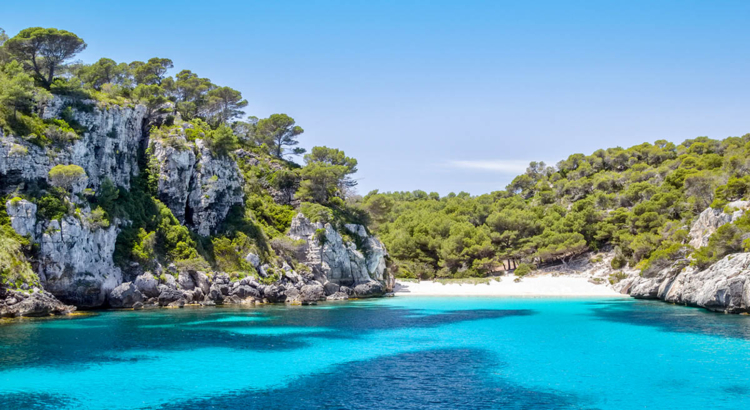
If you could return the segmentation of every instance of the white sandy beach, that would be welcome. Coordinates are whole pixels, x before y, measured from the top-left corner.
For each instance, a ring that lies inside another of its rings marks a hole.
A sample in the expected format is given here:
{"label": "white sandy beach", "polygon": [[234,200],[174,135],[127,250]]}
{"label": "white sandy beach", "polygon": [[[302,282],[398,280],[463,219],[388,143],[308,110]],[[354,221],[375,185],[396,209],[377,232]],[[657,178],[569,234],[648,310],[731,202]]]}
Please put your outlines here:
{"label": "white sandy beach", "polygon": [[527,277],[516,283],[513,276],[507,276],[485,283],[472,284],[468,283],[451,283],[445,284],[438,282],[430,281],[410,282],[397,280],[394,292],[396,296],[522,296],[571,297],[594,296],[627,297],[616,292],[610,287],[589,282],[587,276],[562,276],[543,275],[539,276]]}

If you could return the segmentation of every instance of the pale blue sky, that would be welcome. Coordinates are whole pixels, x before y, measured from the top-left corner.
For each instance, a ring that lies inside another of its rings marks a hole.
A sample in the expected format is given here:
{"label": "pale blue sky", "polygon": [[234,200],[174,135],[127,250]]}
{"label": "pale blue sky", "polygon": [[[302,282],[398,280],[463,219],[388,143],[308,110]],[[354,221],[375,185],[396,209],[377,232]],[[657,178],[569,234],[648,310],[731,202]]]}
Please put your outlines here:
{"label": "pale blue sky", "polygon": [[750,133],[750,29],[750,1],[273,1],[49,1],[2,1],[0,24],[11,35],[28,26],[50,26],[74,31],[90,45],[80,58],[90,63],[102,56],[125,62],[159,56],[173,59],[176,71],[185,67],[220,84],[239,89],[250,102],[246,113],[262,117],[279,111],[293,116],[306,131],[301,138],[301,146],[325,145],[342,149],[359,160],[360,194],[373,189],[484,193],[503,188],[530,160],[556,161],[576,152],[588,153],[611,146],[627,146],[663,138],[677,142],[701,135],[720,138]]}

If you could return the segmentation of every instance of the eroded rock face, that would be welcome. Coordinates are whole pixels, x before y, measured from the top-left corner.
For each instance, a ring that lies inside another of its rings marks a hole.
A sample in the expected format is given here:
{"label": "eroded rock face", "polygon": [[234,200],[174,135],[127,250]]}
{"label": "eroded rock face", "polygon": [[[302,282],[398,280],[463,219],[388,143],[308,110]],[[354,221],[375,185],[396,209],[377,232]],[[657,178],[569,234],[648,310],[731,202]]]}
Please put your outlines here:
{"label": "eroded rock face", "polygon": [[722,210],[710,208],[705,209],[699,216],[692,226],[689,234],[691,239],[689,243],[695,249],[708,245],[709,237],[721,226],[731,222],[740,217],[750,206],[750,201],[736,201],[728,204],[726,208],[735,210],[730,213],[726,213]]}
{"label": "eroded rock face", "polygon": [[97,228],[88,223],[88,211],[84,210],[80,216],[66,216],[61,220],[41,221],[37,225],[36,232],[39,239],[38,274],[45,289],[64,302],[81,307],[96,307],[102,305],[110,291],[122,283],[122,274],[120,269],[114,265],[113,256],[119,228],[114,224],[106,228]]}
{"label": "eroded rock face", "polygon": [[[183,134],[171,135],[172,141],[176,139],[178,143],[170,143],[156,139],[151,141],[152,151],[160,166],[159,173],[158,196],[180,221],[192,228],[201,235],[206,236],[212,233],[224,219],[232,206],[242,204],[244,196],[242,188],[243,179],[236,163],[230,157],[213,154],[202,140],[188,143]],[[191,126],[186,123],[185,127]]]}
{"label": "eroded rock face", "polygon": [[11,225],[16,232],[20,235],[34,237],[36,229],[36,217],[37,207],[35,204],[23,199],[17,200],[10,200],[6,202],[6,210],[11,221]]}
{"label": "eroded rock face", "polygon": [[[88,129],[76,142],[59,147],[40,147],[16,136],[4,136],[0,130],[0,178],[4,183],[1,189],[8,190],[25,180],[47,180],[49,170],[59,164],[75,164],[81,166],[86,172],[89,186],[96,190],[105,178],[109,178],[114,184],[129,188],[132,175],[138,175],[138,150],[142,137],[141,125],[147,109],[140,104],[130,107],[113,105],[108,107],[99,106],[93,101],[84,101],[79,104],[72,105],[73,118],[82,126]],[[43,116],[45,119],[59,117],[61,112],[68,106],[72,104],[72,100],[65,97],[56,96],[48,104]]]}
{"label": "eroded rock face", "polygon": [[[322,283],[330,282],[337,285],[354,287],[361,284],[365,284],[373,281],[384,282],[386,267],[385,257],[387,253],[384,245],[376,238],[368,235],[363,227],[359,225],[347,225],[346,228],[351,234],[359,236],[357,241],[362,245],[360,250],[355,243],[344,243],[342,236],[329,224],[313,223],[301,213],[293,218],[289,234],[292,239],[298,240],[302,239],[306,241],[303,251],[305,255],[305,264],[312,268],[315,278]],[[324,230],[324,239],[322,245],[315,236],[317,230]]]}
{"label": "eroded rock face", "polygon": [[703,271],[687,269],[679,274],[660,297],[662,299],[668,302],[702,307],[710,310],[731,313],[750,312],[750,253],[742,253],[727,256]]}

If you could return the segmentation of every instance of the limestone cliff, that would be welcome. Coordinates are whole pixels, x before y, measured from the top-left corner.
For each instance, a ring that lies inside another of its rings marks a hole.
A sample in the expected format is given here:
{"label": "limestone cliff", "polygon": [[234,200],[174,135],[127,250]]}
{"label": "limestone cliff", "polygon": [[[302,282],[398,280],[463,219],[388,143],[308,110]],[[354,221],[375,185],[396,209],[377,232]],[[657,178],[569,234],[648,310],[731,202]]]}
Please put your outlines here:
{"label": "limestone cliff", "polygon": [[[193,228],[201,235],[205,236],[211,234],[225,217],[232,206],[243,203],[243,179],[236,163],[226,155],[220,156],[211,151],[203,140],[187,141],[182,128],[177,128],[177,132],[171,134],[168,141],[163,139],[151,139],[151,150],[159,165],[158,180],[158,197],[168,207],[180,222]],[[190,123],[183,123],[183,127],[190,128]]]}
{"label": "limestone cliff", "polygon": [[[386,269],[386,251],[384,245],[361,225],[342,225],[340,233],[330,224],[313,223],[301,214],[294,217],[288,237],[300,244],[299,260],[291,261],[248,254],[246,258],[261,277],[232,279],[225,273],[199,270],[194,267],[155,264],[148,272],[134,260],[121,269],[113,259],[119,234],[133,222],[117,217],[103,223],[85,197],[95,195],[107,178],[116,186],[129,189],[146,162],[149,174],[156,182],[154,196],[166,205],[178,221],[199,236],[215,235],[232,206],[243,205],[246,185],[241,172],[233,157],[240,158],[244,167],[253,167],[252,160],[260,164],[256,154],[241,150],[232,155],[216,153],[203,138],[187,137],[185,132],[194,126],[178,119],[163,132],[144,132],[146,109],[141,105],[121,106],[54,97],[42,113],[46,119],[65,117],[68,123],[75,123],[80,131],[68,140],[37,144],[29,138],[0,134],[0,192],[11,195],[4,205],[12,228],[31,242],[35,250],[29,260],[43,289],[24,285],[23,290],[0,289],[0,316],[64,314],[77,308],[114,307],[180,306],[192,303],[204,304],[277,302],[313,304],[317,301],[379,296],[392,289],[393,283]],[[50,220],[37,207],[39,196],[25,195],[29,192],[46,192],[50,185],[49,172],[54,166],[69,164],[81,166],[87,174],[60,203],[66,214]],[[259,183],[277,203],[289,206],[300,204],[294,198],[295,185],[282,191],[272,190],[266,180]],[[262,159],[277,168],[282,165]],[[22,194],[28,199],[14,198]]]}
{"label": "limestone cliff", "polygon": [[74,141],[68,144],[54,144],[43,148],[17,136],[5,135],[0,129],[0,192],[10,192],[20,184],[38,181],[48,181],[48,172],[57,164],[75,164],[80,166],[87,172],[89,188],[97,189],[104,179],[108,178],[117,186],[129,187],[132,176],[138,174],[138,152],[142,139],[142,125],[146,111],[142,105],[128,106],[99,106],[93,101],[79,101],[74,105],[80,109],[73,109],[73,100],[63,97],[54,97],[44,111],[44,118],[59,117],[64,109],[71,114],[73,120],[87,130]]}
{"label": "limestone cliff", "polygon": [[352,224],[345,225],[345,229],[351,234],[360,245],[359,247],[353,242],[346,243],[340,233],[335,230],[331,224],[313,223],[301,213],[293,219],[289,234],[292,239],[299,240],[304,240],[303,251],[305,255],[306,264],[311,268],[316,279],[325,284],[330,282],[329,289],[336,289],[336,286],[344,286],[353,288],[363,294],[376,292],[384,293],[386,285],[386,263],[385,258],[387,254],[384,244],[368,234],[363,226]]}

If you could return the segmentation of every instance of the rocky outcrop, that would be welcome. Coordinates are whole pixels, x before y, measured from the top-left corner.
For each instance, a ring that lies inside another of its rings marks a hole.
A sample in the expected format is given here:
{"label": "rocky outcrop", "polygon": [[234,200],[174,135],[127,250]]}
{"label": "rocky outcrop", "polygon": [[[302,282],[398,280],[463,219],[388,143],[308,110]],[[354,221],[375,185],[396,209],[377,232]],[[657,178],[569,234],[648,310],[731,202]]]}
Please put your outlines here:
{"label": "rocky outcrop", "polygon": [[313,223],[301,213],[293,218],[289,234],[292,239],[306,241],[301,252],[305,255],[304,263],[311,268],[315,279],[327,286],[330,283],[341,286],[356,287],[364,285],[356,297],[380,296],[386,291],[386,263],[385,258],[387,254],[385,247],[377,238],[368,235],[364,227],[360,225],[349,224],[344,227],[354,238],[356,242],[345,243],[341,234],[335,230],[331,224]]}
{"label": "rocky outcrop", "polygon": [[101,227],[90,222],[90,210],[86,208],[82,209],[79,214],[66,216],[60,220],[36,220],[36,205],[25,200],[12,199],[6,203],[6,210],[17,233],[31,238],[39,247],[37,258],[37,273],[44,289],[52,294],[63,302],[81,307],[97,307],[103,304],[108,293],[122,282],[121,270],[113,264],[113,254],[119,229],[115,223],[108,227]]}
{"label": "rocky outcrop", "polygon": [[[750,253],[740,253],[727,256],[705,269],[701,270],[691,265],[690,259],[684,255],[675,262],[652,264],[651,268],[638,272],[630,272],[627,278],[614,285],[615,289],[638,299],[657,299],[672,303],[705,308],[714,311],[730,313],[750,312]],[[737,219],[750,207],[750,201],[737,201],[729,204],[724,208],[730,212],[708,208],[701,213],[690,229],[690,245],[696,248],[708,245],[710,236],[720,227]]]}
{"label": "rocky outcrop", "polygon": [[[44,119],[63,118],[78,130],[78,135],[68,132],[58,136],[52,125],[48,142],[42,143],[0,132],[0,193],[25,192],[31,187],[44,193],[49,182],[49,171],[57,164],[74,164],[82,167],[87,174],[62,203],[68,207],[68,215],[54,220],[39,219],[37,204],[14,196],[5,204],[12,228],[34,244],[35,254],[30,262],[44,290],[26,286],[22,292],[0,300],[0,315],[39,315],[69,312],[72,304],[82,309],[105,306],[117,308],[178,307],[189,304],[270,303],[314,304],[327,298],[338,300],[382,295],[392,284],[386,269],[386,248],[361,225],[345,225],[340,233],[329,224],[314,224],[300,214],[292,221],[291,238],[305,240],[299,265],[293,260],[264,261],[255,253],[246,254],[246,259],[258,272],[261,279],[230,280],[227,274],[186,269],[181,271],[173,266],[164,269],[157,263],[152,272],[143,272],[144,267],[134,263],[123,271],[113,263],[113,255],[118,234],[131,221],[123,220],[102,220],[101,213],[93,215],[88,201],[107,178],[116,186],[129,189],[133,178],[139,174],[139,161],[144,153],[150,153],[149,170],[157,175],[157,195],[181,223],[203,236],[215,233],[233,206],[242,204],[244,200],[242,172],[231,156],[214,152],[203,139],[187,140],[185,133],[193,125],[176,119],[177,126],[164,127],[146,140],[146,108],[140,105],[119,106],[87,100],[81,101],[55,96],[42,112]],[[284,167],[279,161],[264,159],[252,152],[237,150],[232,156],[243,162],[278,170]],[[279,204],[297,204],[294,193],[298,184],[292,184],[281,192],[270,186],[263,186]],[[271,285],[258,283],[268,278],[280,278]]]}
{"label": "rocky outcrop", "polygon": [[704,270],[699,270],[694,267],[689,266],[689,261],[685,259],[676,262],[668,268],[661,271],[653,278],[634,277],[624,281],[623,291],[636,298],[647,299],[659,299],[666,302],[704,308],[714,311],[729,313],[739,313],[750,312],[750,253],[741,253],[727,256]]}
{"label": "rocky outcrop", "polygon": [[47,180],[50,169],[59,164],[75,164],[80,166],[86,171],[89,186],[96,190],[105,178],[109,178],[114,184],[128,188],[132,175],[138,175],[138,151],[142,138],[142,123],[147,110],[143,105],[127,106],[102,106],[93,101],[83,101],[75,102],[69,98],[56,96],[49,102],[42,118],[59,118],[63,111],[69,108],[73,120],[86,130],[74,142],[41,147],[19,137],[4,135],[0,130],[0,189],[7,192],[25,181]]}
{"label": "rocky outcrop", "polygon": [[29,201],[18,198],[14,198],[6,202],[6,210],[11,222],[11,225],[16,232],[20,235],[34,237],[36,230],[36,221],[37,205]]}
{"label": "rocky outcrop", "polygon": [[689,245],[696,249],[708,245],[709,238],[719,227],[725,224],[730,223],[741,216],[750,206],[750,201],[736,201],[728,204],[725,208],[731,212],[727,213],[723,210],[708,208],[704,210],[693,224],[690,230],[689,235],[691,239]]}
{"label": "rocky outcrop", "polygon": [[[180,221],[196,230],[199,234],[205,236],[211,234],[225,218],[230,208],[243,202],[243,179],[237,165],[230,157],[217,155],[210,150],[202,140],[188,142],[184,135],[184,129],[178,128],[176,133],[171,134],[168,140],[155,139],[151,142],[152,152],[159,165],[158,196]],[[183,127],[192,127],[190,123],[183,123]]]}
{"label": "rocky outcrop", "polygon": [[76,307],[63,304],[50,293],[39,289],[33,289],[29,292],[18,291],[0,288],[0,317],[40,316],[59,315],[68,314],[76,310]]}
{"label": "rocky outcrop", "polygon": [[91,226],[87,220],[88,214],[84,209],[80,216],[65,216],[62,220],[42,221],[37,225],[37,236],[39,244],[38,266],[38,274],[44,288],[64,302],[81,307],[97,307],[103,304],[108,293],[122,282],[122,274],[119,268],[114,265],[113,256],[119,228],[114,224],[107,228]]}

